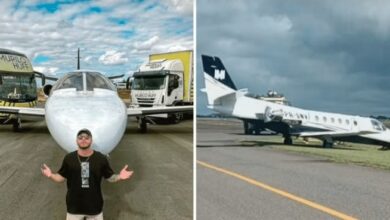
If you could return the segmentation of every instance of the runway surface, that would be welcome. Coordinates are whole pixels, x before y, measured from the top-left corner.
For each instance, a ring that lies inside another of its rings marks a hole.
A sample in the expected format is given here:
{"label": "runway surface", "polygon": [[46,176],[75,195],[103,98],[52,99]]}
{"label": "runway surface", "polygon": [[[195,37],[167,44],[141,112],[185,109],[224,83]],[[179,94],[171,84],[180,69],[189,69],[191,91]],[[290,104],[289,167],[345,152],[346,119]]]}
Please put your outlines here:
{"label": "runway surface", "polygon": [[[133,219],[193,219],[193,121],[187,120],[175,125],[160,125],[150,126],[147,134],[140,134],[134,121],[129,121],[127,131],[119,145],[110,155],[110,164],[117,173],[126,164],[135,171],[133,177],[128,181],[116,183],[109,183],[103,180],[102,187],[105,200],[104,209],[104,219]],[[65,203],[66,183],[54,183],[41,175],[40,164],[47,163],[54,171],[58,170],[66,153],[59,147],[51,137],[44,122],[25,123],[23,132],[13,133],[10,125],[0,126],[0,219],[65,219],[66,211]]]}
{"label": "runway surface", "polygon": [[303,156],[295,153],[289,153],[274,149],[268,146],[243,146],[240,141],[247,140],[261,140],[261,136],[247,135],[242,135],[243,129],[242,122],[237,120],[198,119],[197,124],[197,182],[197,220],[219,219],[223,220],[234,219],[389,219],[390,213],[388,206],[390,202],[390,172],[388,171],[352,165],[336,164],[320,157]]}

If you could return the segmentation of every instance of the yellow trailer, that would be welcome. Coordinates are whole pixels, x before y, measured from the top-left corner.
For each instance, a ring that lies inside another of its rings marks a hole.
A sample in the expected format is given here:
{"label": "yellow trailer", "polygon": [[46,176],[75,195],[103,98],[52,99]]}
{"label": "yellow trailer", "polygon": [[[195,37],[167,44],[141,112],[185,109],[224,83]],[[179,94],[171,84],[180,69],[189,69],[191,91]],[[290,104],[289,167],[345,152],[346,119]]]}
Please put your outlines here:
{"label": "yellow trailer", "polygon": [[193,51],[191,50],[187,50],[183,51],[169,52],[165,53],[153,54],[149,55],[149,61],[164,60],[179,60],[182,62],[184,70],[183,75],[183,80],[184,86],[183,90],[184,92],[183,97],[183,101],[189,103],[193,103],[193,76],[194,78],[193,69]]}

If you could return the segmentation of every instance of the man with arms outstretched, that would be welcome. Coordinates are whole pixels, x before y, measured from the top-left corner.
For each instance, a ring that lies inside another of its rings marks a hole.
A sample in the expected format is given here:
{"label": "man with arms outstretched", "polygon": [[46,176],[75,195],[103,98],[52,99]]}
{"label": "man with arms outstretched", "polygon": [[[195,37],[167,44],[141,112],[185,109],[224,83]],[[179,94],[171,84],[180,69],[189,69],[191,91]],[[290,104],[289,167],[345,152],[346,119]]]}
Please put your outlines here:
{"label": "man with arms outstretched", "polygon": [[94,150],[91,148],[92,140],[92,133],[87,129],[83,129],[78,132],[76,141],[78,146],[78,150],[67,154],[64,159],[61,167],[57,173],[53,173],[49,167],[44,163],[41,169],[43,175],[55,182],[63,182],[67,179],[67,187],[68,189],[66,197],[67,211],[67,220],[80,220],[84,219],[103,220],[103,199],[101,189],[101,180],[103,177],[110,182],[116,182],[121,180],[125,180],[130,178],[134,171],[127,171],[128,166],[126,164],[119,174],[115,174],[110,165],[106,156],[99,152]]}

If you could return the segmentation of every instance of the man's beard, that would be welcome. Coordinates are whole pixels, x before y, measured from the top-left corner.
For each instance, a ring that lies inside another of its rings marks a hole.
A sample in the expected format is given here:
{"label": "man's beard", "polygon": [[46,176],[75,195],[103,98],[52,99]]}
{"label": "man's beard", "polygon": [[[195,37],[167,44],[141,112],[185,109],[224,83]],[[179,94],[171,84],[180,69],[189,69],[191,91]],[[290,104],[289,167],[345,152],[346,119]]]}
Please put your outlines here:
{"label": "man's beard", "polygon": [[84,146],[84,147],[79,145],[78,147],[83,150],[85,150],[89,148],[90,148],[91,145]]}

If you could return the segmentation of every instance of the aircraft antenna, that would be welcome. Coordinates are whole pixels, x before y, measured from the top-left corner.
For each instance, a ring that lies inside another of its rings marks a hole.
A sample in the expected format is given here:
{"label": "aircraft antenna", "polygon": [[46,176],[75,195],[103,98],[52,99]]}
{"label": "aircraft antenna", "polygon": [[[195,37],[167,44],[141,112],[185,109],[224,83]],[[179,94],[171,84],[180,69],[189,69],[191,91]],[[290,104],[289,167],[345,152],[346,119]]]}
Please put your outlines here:
{"label": "aircraft antenna", "polygon": [[77,70],[80,70],[80,48],[78,48],[77,61]]}

